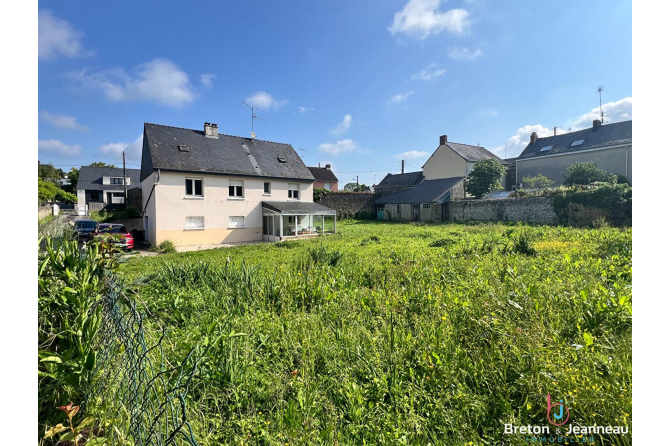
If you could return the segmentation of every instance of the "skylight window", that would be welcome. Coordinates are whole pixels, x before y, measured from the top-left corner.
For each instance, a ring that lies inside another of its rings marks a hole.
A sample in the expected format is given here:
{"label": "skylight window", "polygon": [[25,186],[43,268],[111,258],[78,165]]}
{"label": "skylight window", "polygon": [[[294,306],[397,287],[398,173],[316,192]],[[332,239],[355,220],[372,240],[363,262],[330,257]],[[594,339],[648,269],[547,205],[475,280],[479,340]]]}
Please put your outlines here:
{"label": "skylight window", "polygon": [[179,151],[184,152],[189,152],[190,150],[190,146],[181,144],[178,146]]}
{"label": "skylight window", "polygon": [[286,163],[287,161],[285,157],[278,157],[278,161],[281,163]]}
{"label": "skylight window", "polygon": [[583,138],[582,140],[578,140],[574,141],[571,145],[571,147],[581,146],[584,142]]}
{"label": "skylight window", "polygon": [[553,146],[551,145],[547,146],[545,146],[541,148],[540,152],[547,152],[551,150]]}

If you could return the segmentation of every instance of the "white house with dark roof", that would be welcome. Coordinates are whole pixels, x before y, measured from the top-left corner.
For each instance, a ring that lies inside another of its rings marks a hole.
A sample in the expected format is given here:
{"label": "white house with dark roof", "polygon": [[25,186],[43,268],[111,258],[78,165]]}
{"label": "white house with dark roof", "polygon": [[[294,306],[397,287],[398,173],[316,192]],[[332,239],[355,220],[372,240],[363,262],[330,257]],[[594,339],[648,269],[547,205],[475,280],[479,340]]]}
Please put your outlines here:
{"label": "white house with dark roof", "polygon": [[603,125],[600,120],[594,120],[592,127],[583,130],[552,136],[540,138],[535,132],[531,135],[529,143],[516,160],[516,184],[522,183],[524,177],[531,177],[541,174],[554,181],[556,186],[563,184],[567,167],[578,162],[588,162],[597,161],[599,167],[607,172],[624,176],[632,185],[632,120]]}
{"label": "white house with dark roof", "polygon": [[[87,205],[89,211],[95,211],[103,209],[120,209],[124,207],[125,200],[124,187],[124,172],[123,168],[82,166],[79,172],[79,176],[76,188],[77,192],[78,204],[80,207]],[[140,176],[140,169],[126,169],[125,184],[125,190],[129,191],[141,187]]]}
{"label": "white house with dark roof", "polygon": [[482,147],[458,143],[449,142],[445,134],[439,137],[439,146],[422,167],[422,171],[397,174],[388,174],[375,188],[382,196],[375,201],[378,219],[404,220],[411,221],[442,221],[448,219],[446,203],[451,200],[465,197],[464,180],[478,161],[489,159],[493,159],[504,165],[508,163]]}
{"label": "white house with dark roof", "polygon": [[325,232],[326,222],[335,230],[335,211],[313,202],[313,184],[315,179],[291,145],[280,143],[220,134],[216,124],[205,123],[203,130],[195,130],[145,123],[144,128],[141,176],[145,238],[154,245],[170,239],[176,246],[217,244],[267,240],[276,241],[292,238],[316,236]]}

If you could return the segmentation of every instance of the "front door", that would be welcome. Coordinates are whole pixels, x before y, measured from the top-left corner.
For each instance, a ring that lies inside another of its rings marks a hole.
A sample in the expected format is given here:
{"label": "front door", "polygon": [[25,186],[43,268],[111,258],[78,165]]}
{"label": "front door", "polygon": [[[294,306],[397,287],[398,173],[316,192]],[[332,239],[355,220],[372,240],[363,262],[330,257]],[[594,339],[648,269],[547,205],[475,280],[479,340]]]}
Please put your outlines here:
{"label": "front door", "polygon": [[420,206],[418,205],[413,205],[412,208],[412,220],[415,221],[419,221],[420,219]]}
{"label": "front door", "polygon": [[378,205],[377,208],[377,219],[382,220],[384,219],[384,206],[382,205]]}

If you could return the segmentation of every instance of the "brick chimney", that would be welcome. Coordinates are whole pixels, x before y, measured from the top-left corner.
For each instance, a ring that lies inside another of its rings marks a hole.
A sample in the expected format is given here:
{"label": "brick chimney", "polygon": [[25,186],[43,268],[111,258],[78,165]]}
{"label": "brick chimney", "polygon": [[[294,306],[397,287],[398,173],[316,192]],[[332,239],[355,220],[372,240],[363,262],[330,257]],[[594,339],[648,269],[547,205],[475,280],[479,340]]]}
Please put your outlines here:
{"label": "brick chimney", "polygon": [[530,143],[533,144],[538,140],[538,136],[537,132],[533,132],[530,137]]}
{"label": "brick chimney", "polygon": [[441,135],[439,139],[439,146],[444,145],[446,144],[448,140],[447,139],[447,135]]}
{"label": "brick chimney", "polygon": [[206,137],[214,138],[218,138],[218,125],[214,123],[205,122],[204,125],[204,133]]}
{"label": "brick chimney", "polygon": [[593,130],[597,130],[602,124],[603,123],[599,120],[593,120]]}

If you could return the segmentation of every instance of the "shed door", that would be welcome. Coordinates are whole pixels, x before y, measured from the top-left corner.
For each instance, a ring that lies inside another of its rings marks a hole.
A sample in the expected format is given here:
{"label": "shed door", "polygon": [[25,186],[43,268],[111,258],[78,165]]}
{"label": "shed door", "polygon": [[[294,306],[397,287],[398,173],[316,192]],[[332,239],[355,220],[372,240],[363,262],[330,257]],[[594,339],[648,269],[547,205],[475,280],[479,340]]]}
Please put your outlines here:
{"label": "shed door", "polygon": [[412,220],[415,221],[419,221],[420,219],[420,206],[418,205],[413,205],[412,208]]}
{"label": "shed door", "polygon": [[377,208],[377,219],[382,220],[384,219],[384,206],[382,205],[378,205]]}

